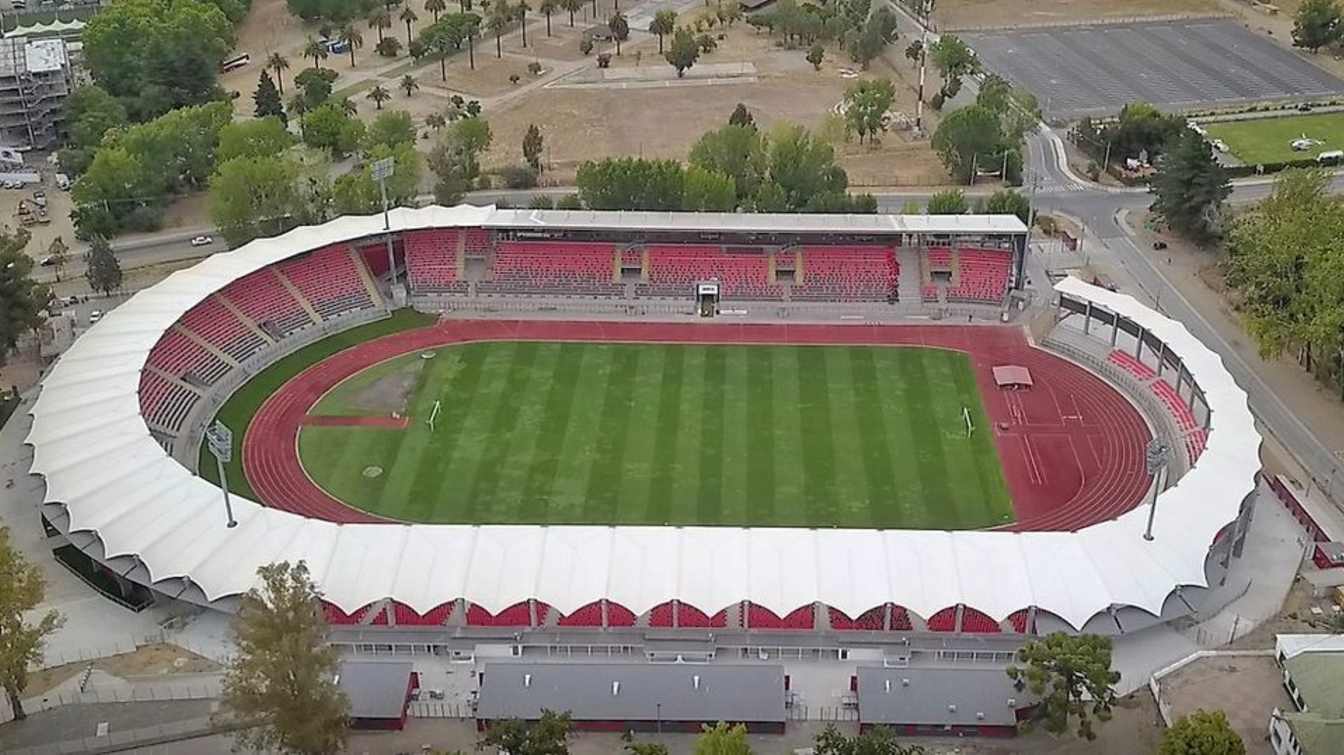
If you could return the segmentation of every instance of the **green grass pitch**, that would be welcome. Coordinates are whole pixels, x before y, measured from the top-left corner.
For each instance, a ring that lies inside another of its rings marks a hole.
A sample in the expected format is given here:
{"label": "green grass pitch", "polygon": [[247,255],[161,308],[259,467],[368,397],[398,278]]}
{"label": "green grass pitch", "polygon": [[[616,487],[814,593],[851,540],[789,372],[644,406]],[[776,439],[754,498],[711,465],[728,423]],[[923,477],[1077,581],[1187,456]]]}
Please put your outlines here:
{"label": "green grass pitch", "polygon": [[[1254,164],[1315,158],[1320,152],[1344,149],[1344,113],[1321,113],[1315,114],[1204,124],[1210,136],[1226,142],[1231,152],[1247,164]],[[1306,151],[1293,151],[1290,142],[1304,135],[1319,140],[1321,144]]]}
{"label": "green grass pitch", "polygon": [[[911,347],[661,345],[500,342],[443,347],[429,361],[412,354],[369,368],[330,391],[313,411],[318,414],[385,416],[403,406],[411,422],[406,430],[307,425],[300,433],[300,455],[310,476],[330,493],[358,508],[399,520],[436,523],[691,525],[968,529],[1011,522],[1011,504],[969,360],[962,352]],[[966,438],[962,407],[968,407],[977,431]],[[433,431],[425,424],[437,399],[442,405]]]}

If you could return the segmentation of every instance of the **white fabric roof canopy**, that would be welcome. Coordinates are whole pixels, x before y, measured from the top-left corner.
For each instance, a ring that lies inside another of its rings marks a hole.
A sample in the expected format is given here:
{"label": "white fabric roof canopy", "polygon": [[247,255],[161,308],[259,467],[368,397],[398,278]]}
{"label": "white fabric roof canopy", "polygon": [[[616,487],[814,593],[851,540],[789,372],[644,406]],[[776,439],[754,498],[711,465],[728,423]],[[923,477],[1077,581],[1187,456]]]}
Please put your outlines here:
{"label": "white fabric roof canopy", "polygon": [[[308,250],[383,232],[381,217],[346,217],[218,254],[138,294],[81,337],[53,368],[32,411],[33,470],[47,480],[46,501],[66,506],[72,531],[96,531],[108,555],[137,555],[153,579],[188,578],[211,600],[242,593],[254,585],[256,566],[279,560],[305,560],[329,601],[348,612],[389,597],[422,613],[461,596],[494,612],[533,597],[566,612],[605,597],[639,614],[674,597],[710,613],[745,598],[781,614],[818,600],[854,616],[889,600],[925,616],[962,602],[998,619],[1034,604],[1078,626],[1112,605],[1134,605],[1156,614],[1177,585],[1205,585],[1204,560],[1215,533],[1236,517],[1241,501],[1254,486],[1259,440],[1244,396],[1216,356],[1179,325],[1129,298],[1068,278],[1056,287],[1140,322],[1181,356],[1213,408],[1208,448],[1191,471],[1160,498],[1159,532],[1180,533],[1143,542],[1144,508],[1075,533],[1035,533],[769,528],[332,524],[232,497],[238,528],[226,529],[218,490],[163,453],[138,415],[138,376],[154,343],[187,309],[240,276]],[[487,225],[497,210],[460,206],[394,210],[390,225],[396,230]]]}

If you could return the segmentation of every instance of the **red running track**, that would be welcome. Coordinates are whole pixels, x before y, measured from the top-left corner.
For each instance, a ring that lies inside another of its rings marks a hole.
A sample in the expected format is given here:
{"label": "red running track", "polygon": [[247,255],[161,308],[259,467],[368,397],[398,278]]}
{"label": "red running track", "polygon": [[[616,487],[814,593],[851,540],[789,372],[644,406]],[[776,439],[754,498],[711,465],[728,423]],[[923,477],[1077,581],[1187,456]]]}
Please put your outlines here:
{"label": "red running track", "polygon": [[[304,515],[345,523],[387,521],[350,507],[325,492],[306,475],[297,452],[298,433],[310,409],[324,393],[344,379],[375,363],[409,352],[462,342],[500,340],[720,343],[919,345],[962,350],[971,358],[1015,510],[1016,521],[1005,530],[1073,530],[1116,517],[1139,503],[1147,487],[1142,454],[1150,435],[1145,422],[1130,402],[1095,374],[1071,362],[1031,346],[1020,328],[992,326],[940,326],[793,325],[457,320],[382,337],[345,350],[309,368],[286,383],[264,403],[248,427],[242,444],[243,470],[262,503]],[[1000,390],[993,381],[991,367],[1006,364],[1026,366],[1036,382],[1029,390]]]}

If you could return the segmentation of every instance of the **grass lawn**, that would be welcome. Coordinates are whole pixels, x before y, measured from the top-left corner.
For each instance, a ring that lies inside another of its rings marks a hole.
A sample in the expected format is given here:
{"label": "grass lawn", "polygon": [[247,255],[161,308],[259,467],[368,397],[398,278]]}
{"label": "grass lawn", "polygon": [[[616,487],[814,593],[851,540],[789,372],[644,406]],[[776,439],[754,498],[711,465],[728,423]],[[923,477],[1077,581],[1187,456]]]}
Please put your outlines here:
{"label": "grass lawn", "polygon": [[[237,390],[215,416],[233,431],[233,456],[226,468],[230,491],[257,500],[242,471],[241,445],[247,425],[265,400],[283,384],[307,367],[349,347],[387,334],[432,325],[436,318],[407,308],[397,311],[389,318],[366,324],[321,340],[285,357],[264,370]],[[218,478],[215,461],[203,443],[199,453],[198,469],[201,476],[218,485]]]}
{"label": "grass lawn", "polygon": [[[963,353],[934,349],[831,346],[710,346],[503,342],[441,347],[433,360],[412,354],[372,367],[332,390],[313,411],[320,414],[385,416],[403,409],[411,421],[405,430],[342,426],[307,426],[300,433],[300,454],[310,476],[332,494],[364,510],[407,521],[455,523],[566,523],[979,529],[1011,521],[1011,505],[968,358]],[[965,438],[962,408],[968,407],[978,431]],[[436,400],[442,404],[432,433],[425,423]]]}
{"label": "grass lawn", "polygon": [[[1336,112],[1205,124],[1210,136],[1225,141],[1233,154],[1250,165],[1299,159],[1313,159],[1322,151],[1344,149],[1344,112]],[[1290,142],[1304,135],[1319,140],[1323,143],[1306,151],[1293,151]]]}

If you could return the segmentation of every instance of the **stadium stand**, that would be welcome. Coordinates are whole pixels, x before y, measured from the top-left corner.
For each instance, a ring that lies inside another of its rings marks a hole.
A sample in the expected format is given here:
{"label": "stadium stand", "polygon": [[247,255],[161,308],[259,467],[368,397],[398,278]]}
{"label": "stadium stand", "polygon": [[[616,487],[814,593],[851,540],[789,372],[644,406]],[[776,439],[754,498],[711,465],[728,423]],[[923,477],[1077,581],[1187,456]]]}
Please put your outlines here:
{"label": "stadium stand", "polygon": [[674,608],[673,603],[669,601],[653,607],[649,613],[649,626],[654,627],[674,627]]}
{"label": "stadium stand", "polygon": [[625,627],[634,626],[636,618],[633,612],[621,605],[608,601],[607,606],[607,625],[610,627]]}
{"label": "stadium stand", "polygon": [[278,264],[277,268],[307,300],[321,318],[328,320],[354,310],[371,308],[375,305],[355,260],[347,246],[328,247]]}
{"label": "stadium stand", "polygon": [[600,627],[602,623],[602,607],[600,601],[595,601],[579,608],[567,615],[561,616],[558,621],[559,626],[574,627]]}
{"label": "stadium stand", "polygon": [[636,287],[638,294],[656,296],[690,296],[694,283],[716,279],[721,287],[721,295],[730,298],[766,300],[782,299],[784,290],[768,280],[768,258],[762,253],[729,253],[719,245],[649,245],[649,282]]}
{"label": "stadium stand", "polygon": [[1127,352],[1119,350],[1112,350],[1107,357],[1108,361],[1141,381],[1151,380],[1156,377],[1156,371]]}
{"label": "stadium stand", "polygon": [[147,364],[194,385],[211,386],[232,367],[229,363],[180,332],[171,329],[166,331],[151,351]]}
{"label": "stadium stand", "polygon": [[1001,250],[963,249],[959,251],[959,282],[948,289],[948,299],[961,302],[1001,303],[1007,291],[1013,257],[1011,253]]}
{"label": "stadium stand", "polygon": [[854,620],[849,618],[844,612],[827,605],[828,622],[831,629],[845,631],[854,630],[859,628]]}
{"label": "stadium stand", "polygon": [[230,310],[212,296],[186,312],[177,324],[193,333],[239,362],[245,361],[266,346],[266,341]]}
{"label": "stadium stand", "polygon": [[263,330],[278,340],[313,322],[299,302],[282,284],[273,269],[267,268],[248,275],[228,285],[220,294],[226,298],[246,316],[252,320]]}
{"label": "stadium stand", "polygon": [[1012,627],[1013,631],[1021,634],[1034,633],[1034,627],[1029,627],[1029,612],[1026,610],[1021,610],[1009,615],[1008,620]]}
{"label": "stadium stand", "polygon": [[950,632],[955,631],[956,621],[956,607],[950,607],[941,610],[930,616],[927,622],[927,627],[929,631],[940,632]]}
{"label": "stadium stand", "polygon": [[424,615],[419,614],[406,605],[393,601],[393,623],[399,626],[440,626],[447,622],[453,611],[454,603],[445,603],[430,610]]}
{"label": "stadium stand", "polygon": [[961,633],[998,633],[1002,631],[1000,624],[982,612],[968,606],[963,606],[962,612]]}
{"label": "stadium stand", "polygon": [[747,627],[751,629],[781,629],[786,628],[783,619],[768,609],[753,603],[747,603]]}
{"label": "stadium stand", "polygon": [[185,419],[200,398],[199,394],[186,387],[161,376],[149,369],[141,371],[139,398],[142,414],[147,421],[173,433],[178,433]]}
{"label": "stadium stand", "polygon": [[1152,385],[1152,390],[1161,402],[1175,418],[1179,429],[1185,431],[1197,429],[1198,425],[1190,408],[1184,399],[1177,393],[1176,389],[1164,380],[1157,380]]}
{"label": "stadium stand", "polygon": [[939,290],[937,284],[925,284],[921,286],[921,299],[925,302],[937,302],[939,298]]}
{"label": "stadium stand", "polygon": [[794,287],[791,294],[794,300],[841,301],[885,301],[894,295],[899,277],[899,265],[892,248],[881,246],[809,246],[802,249],[803,283]]}
{"label": "stadium stand", "polygon": [[615,270],[615,245],[608,243],[554,242],[512,242],[499,242],[496,248],[492,281],[479,283],[476,290],[486,293],[609,296],[621,295],[623,287],[613,281]]}
{"label": "stadium stand", "polygon": [[953,267],[952,252],[950,248],[942,247],[932,247],[927,249],[925,253],[926,267],[931,272],[951,272]]}
{"label": "stadium stand", "polygon": [[480,256],[487,254],[494,248],[493,234],[490,230],[481,228],[469,228],[464,230],[464,250],[467,255]]}
{"label": "stadium stand", "polygon": [[469,283],[459,279],[457,253],[463,232],[457,229],[432,229],[405,233],[404,237],[405,257],[408,284],[411,290],[418,292],[443,293],[467,293]]}
{"label": "stadium stand", "polygon": [[327,623],[331,624],[346,625],[355,625],[364,623],[363,621],[371,606],[365,606],[357,610],[351,614],[347,614],[338,607],[324,601],[322,603]]}
{"label": "stadium stand", "polygon": [[683,602],[678,605],[678,624],[681,627],[692,628],[707,628],[712,626],[711,617],[696,607]]}
{"label": "stadium stand", "polygon": [[814,628],[815,616],[815,608],[813,604],[809,604],[795,609],[783,618],[783,624],[782,628],[786,629],[801,630],[811,630]]}

